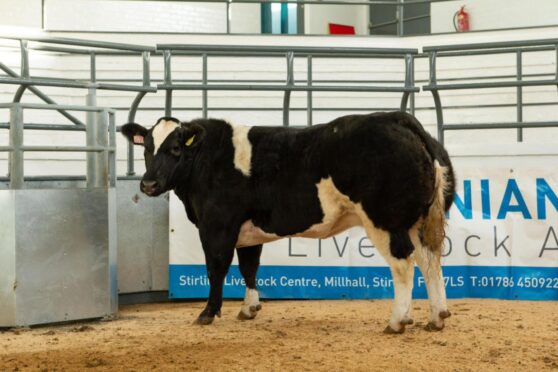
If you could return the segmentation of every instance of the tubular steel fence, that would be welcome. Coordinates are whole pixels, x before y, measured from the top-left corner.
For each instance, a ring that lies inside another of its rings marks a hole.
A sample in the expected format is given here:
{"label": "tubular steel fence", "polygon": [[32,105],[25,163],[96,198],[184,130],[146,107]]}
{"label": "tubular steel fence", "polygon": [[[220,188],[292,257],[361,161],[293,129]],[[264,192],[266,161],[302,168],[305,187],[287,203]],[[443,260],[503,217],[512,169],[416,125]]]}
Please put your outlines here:
{"label": "tubular steel fence", "polygon": [[[128,121],[134,121],[141,102],[147,93],[165,92],[165,115],[172,115],[173,91],[201,91],[202,97],[201,110],[203,117],[207,117],[209,108],[208,91],[283,91],[283,105],[269,110],[282,110],[282,121],[285,126],[290,125],[291,92],[306,92],[306,107],[293,110],[305,110],[307,125],[313,125],[313,112],[325,108],[314,108],[313,92],[385,92],[401,94],[399,110],[415,112],[414,94],[420,91],[415,81],[415,59],[429,58],[429,80],[422,90],[432,92],[436,114],[438,138],[443,143],[445,130],[517,128],[517,140],[522,141],[524,128],[558,127],[558,121],[529,122],[523,120],[523,106],[537,103],[524,103],[522,87],[558,85],[558,67],[550,80],[546,74],[523,74],[523,55],[527,53],[553,50],[558,58],[558,39],[424,47],[421,55],[417,49],[385,48],[295,47],[277,46],[201,45],[159,44],[155,47],[62,38],[5,38],[6,39],[18,40],[21,57],[21,70],[19,74],[0,61],[0,68],[6,75],[0,77],[0,83],[19,86],[11,102],[2,106],[12,112],[10,122],[0,122],[0,128],[11,129],[10,138],[16,146],[0,147],[1,151],[10,151],[10,176],[16,181],[10,181],[14,188],[22,184],[22,169],[17,156],[23,151],[40,151],[34,148],[17,145],[22,129],[34,130],[87,131],[87,145],[80,150],[89,152],[87,180],[95,178],[90,172],[95,154],[105,152],[110,156],[114,156],[113,144],[106,146],[102,142],[99,128],[114,120],[114,109],[96,107],[96,93],[97,89],[136,92],[135,97],[128,108]],[[449,90],[497,88],[516,87],[517,97],[515,104],[504,104],[498,106],[516,106],[517,120],[513,122],[454,124],[444,124],[440,91]],[[387,59],[404,61],[404,72],[401,80],[370,81],[337,81],[313,79],[314,61],[323,58]],[[439,58],[461,56],[495,55],[499,54],[516,54],[516,75],[468,77],[457,83],[450,79],[438,79],[436,63]],[[207,60],[215,57],[246,58],[282,58],[285,62],[285,80],[240,80],[210,79]],[[65,55],[90,55],[89,78],[85,80],[37,77],[30,75],[29,46],[30,40],[36,50],[61,53]],[[96,56],[136,56],[142,60],[142,76],[138,79],[114,79],[110,81],[97,79]],[[86,106],[73,106],[59,105],[40,90],[38,86],[50,86],[87,89]],[[24,109],[45,109],[58,111],[75,125],[70,126],[53,124],[25,123],[19,112]],[[185,56],[201,58],[201,79],[173,79],[172,58]],[[162,80],[151,80],[150,61],[152,56],[163,57],[164,72]],[[126,177],[135,177],[133,146],[128,145]],[[44,105],[21,104],[21,99],[25,91],[29,91],[44,101]],[[303,59],[306,63],[306,75],[295,79],[294,59]],[[85,123],[75,117],[70,111],[89,111]],[[498,81],[472,82],[470,81],[495,77]],[[73,148],[54,148],[58,151],[73,151]],[[54,177],[36,177],[37,181]]]}
{"label": "tubular steel fence", "polygon": [[[432,46],[423,48],[424,53],[429,59],[429,83],[421,88],[431,92],[434,100],[437,120],[437,131],[440,142],[444,143],[444,131],[451,130],[494,129],[517,129],[517,141],[521,142],[523,138],[523,128],[558,127],[558,120],[550,121],[523,121],[523,114],[524,104],[523,97],[523,87],[558,85],[558,39],[503,42]],[[505,88],[508,87],[516,87],[516,121],[510,122],[502,122],[459,124],[445,124],[443,117],[443,107],[440,96],[440,91],[471,89]],[[481,82],[440,83],[437,77],[437,59],[445,57],[514,54],[516,59],[516,75],[499,77],[499,81]],[[556,66],[556,72],[552,79],[540,79],[546,74],[539,74],[536,79],[524,80],[523,67],[523,56],[527,53],[540,52],[542,51],[554,51],[556,56],[555,62]],[[510,78],[514,80],[504,80]]]}
{"label": "tubular steel fence", "polygon": [[[202,92],[202,117],[207,117],[209,107],[207,93],[212,90],[227,91],[284,91],[282,110],[283,114],[283,125],[289,126],[290,101],[291,93],[299,91],[307,92],[307,124],[311,126],[313,109],[312,92],[380,92],[401,93],[400,110],[406,110],[410,100],[410,111],[414,112],[413,94],[420,90],[414,83],[414,58],[418,53],[418,49],[376,48],[351,48],[279,47],[208,45],[189,45],[159,44],[156,48],[134,45],[59,38],[46,38],[22,39],[14,38],[20,42],[21,64],[21,74],[18,74],[0,62],[0,68],[9,76],[0,78],[0,84],[14,84],[19,86],[12,103],[19,103],[25,91],[29,90],[72,122],[74,126],[29,123],[22,125],[25,129],[36,130],[85,131],[88,126],[95,126],[96,118],[89,115],[86,125],[69,113],[67,107],[58,105],[35,86],[51,86],[88,89],[87,106],[96,106],[96,89],[128,91],[137,93],[129,108],[127,121],[134,121],[138,108],[146,94],[161,90],[165,91],[165,115],[171,115],[173,91],[189,90]],[[404,79],[396,82],[392,81],[377,82],[373,85],[363,85],[360,80],[358,85],[336,80],[336,85],[312,80],[313,61],[319,58],[347,58],[392,59],[404,61],[405,68]],[[260,58],[265,57],[285,58],[285,82],[266,80],[257,81],[243,80],[222,81],[210,79],[207,66],[209,58],[215,56]],[[34,49],[50,52],[57,52],[73,55],[90,55],[90,77],[88,81],[68,79],[34,77],[29,74],[29,41],[40,42]],[[100,55],[137,55],[142,57],[143,67],[142,85],[100,82],[96,76],[96,57]],[[202,79],[185,81],[172,79],[171,56],[199,56],[202,60]],[[150,59],[151,55],[161,55],[164,61],[164,77],[161,83],[153,87],[150,75]],[[307,62],[307,74],[304,80],[295,80],[293,67],[295,58],[305,58]],[[134,148],[129,144],[127,155],[127,177],[135,177],[134,164]],[[0,123],[0,128],[13,128],[11,123]],[[67,46],[75,46],[93,48],[89,49],[68,48]],[[52,44],[61,44],[65,47],[53,47]]]}

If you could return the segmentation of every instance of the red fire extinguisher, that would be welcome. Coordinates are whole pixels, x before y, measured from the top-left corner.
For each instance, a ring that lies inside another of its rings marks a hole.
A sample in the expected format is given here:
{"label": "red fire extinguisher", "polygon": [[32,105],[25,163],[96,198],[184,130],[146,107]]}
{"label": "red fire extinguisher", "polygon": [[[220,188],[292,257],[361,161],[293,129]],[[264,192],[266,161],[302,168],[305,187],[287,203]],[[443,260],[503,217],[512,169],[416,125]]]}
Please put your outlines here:
{"label": "red fire extinguisher", "polygon": [[467,13],[464,9],[465,6],[462,6],[461,9],[454,14],[453,22],[454,24],[455,30],[459,32],[465,32],[470,30],[469,17],[469,13]]}

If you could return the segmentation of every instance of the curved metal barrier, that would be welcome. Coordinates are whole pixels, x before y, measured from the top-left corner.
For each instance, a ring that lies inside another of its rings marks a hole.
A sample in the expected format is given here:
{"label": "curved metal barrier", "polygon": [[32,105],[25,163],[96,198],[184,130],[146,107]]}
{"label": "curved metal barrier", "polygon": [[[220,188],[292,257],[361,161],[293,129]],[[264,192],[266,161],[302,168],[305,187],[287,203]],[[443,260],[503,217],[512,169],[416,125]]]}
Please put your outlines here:
{"label": "curved metal barrier", "polygon": [[[530,86],[541,86],[558,85],[558,39],[545,39],[543,40],[536,40],[505,42],[483,43],[455,45],[445,45],[424,47],[423,52],[429,57],[429,84],[422,87],[426,91],[431,91],[434,100],[437,120],[438,139],[444,143],[444,131],[453,130],[488,129],[517,128],[517,141],[521,142],[523,138],[523,128],[558,127],[558,119],[554,121],[547,121],[529,122],[523,120],[523,111],[524,105],[522,88]],[[500,88],[517,87],[516,102],[516,121],[508,122],[475,123],[469,124],[445,124],[443,117],[443,107],[440,96],[440,91],[450,90]],[[516,75],[511,80],[469,83],[440,83],[437,77],[436,65],[438,58],[462,56],[496,55],[499,54],[516,54]],[[524,80],[523,69],[523,56],[527,53],[538,52],[542,51],[555,51],[557,69],[553,79],[538,79]]]}

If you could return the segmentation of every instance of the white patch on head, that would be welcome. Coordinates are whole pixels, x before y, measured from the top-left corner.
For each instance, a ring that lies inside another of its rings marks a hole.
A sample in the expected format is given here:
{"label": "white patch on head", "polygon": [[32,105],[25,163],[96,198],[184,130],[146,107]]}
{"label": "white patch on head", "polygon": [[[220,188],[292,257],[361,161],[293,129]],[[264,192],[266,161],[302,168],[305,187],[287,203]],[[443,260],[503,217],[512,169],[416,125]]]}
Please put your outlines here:
{"label": "white patch on head", "polygon": [[233,132],[232,140],[234,148],[234,165],[236,169],[237,169],[246,176],[250,176],[251,166],[252,146],[248,138],[250,127],[246,126],[232,126]]}
{"label": "white patch on head", "polygon": [[246,291],[244,301],[241,307],[241,312],[248,318],[254,318],[261,307],[259,299],[259,294],[257,290],[253,289],[246,288]]}
{"label": "white patch on head", "polygon": [[156,155],[160,147],[165,140],[175,129],[179,127],[179,124],[174,121],[170,120],[160,120],[153,129],[152,133],[154,144],[154,155]]}

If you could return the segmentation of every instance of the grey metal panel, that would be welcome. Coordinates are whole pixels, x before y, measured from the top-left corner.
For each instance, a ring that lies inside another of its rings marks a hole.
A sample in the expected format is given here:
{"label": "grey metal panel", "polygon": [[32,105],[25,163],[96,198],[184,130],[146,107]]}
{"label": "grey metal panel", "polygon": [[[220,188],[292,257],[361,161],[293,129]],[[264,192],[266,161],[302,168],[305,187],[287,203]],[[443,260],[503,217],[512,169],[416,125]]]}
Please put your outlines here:
{"label": "grey metal panel", "polygon": [[169,276],[168,272],[169,260],[169,200],[168,193],[155,199],[151,198],[153,215],[153,240],[152,271],[152,290],[157,291],[168,290],[168,284]]}
{"label": "grey metal panel", "polygon": [[110,298],[115,295],[109,279],[109,249],[115,249],[109,245],[109,217],[107,189],[66,189],[64,190],[17,190],[15,196],[16,261],[17,288],[16,293],[16,325],[29,325],[100,317],[112,315]]}
{"label": "grey metal panel", "polygon": [[108,262],[109,276],[108,280],[109,296],[109,315],[115,315],[118,313],[118,281],[117,242],[117,209],[116,211],[117,203],[117,194],[115,188],[109,188],[108,191]]}
{"label": "grey metal panel", "polygon": [[15,224],[14,201],[15,191],[3,190],[0,193],[0,286],[0,327],[7,327],[15,324],[15,289],[17,286],[15,268],[15,250],[11,247],[15,247]]}
{"label": "grey metal panel", "polygon": [[168,289],[168,264],[169,226],[168,197],[162,196],[155,198],[148,197],[139,191],[139,180],[120,180],[117,184],[117,206],[118,244],[118,280],[120,293],[129,293]]}

